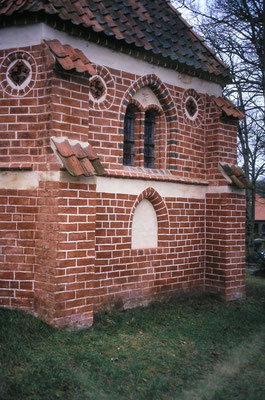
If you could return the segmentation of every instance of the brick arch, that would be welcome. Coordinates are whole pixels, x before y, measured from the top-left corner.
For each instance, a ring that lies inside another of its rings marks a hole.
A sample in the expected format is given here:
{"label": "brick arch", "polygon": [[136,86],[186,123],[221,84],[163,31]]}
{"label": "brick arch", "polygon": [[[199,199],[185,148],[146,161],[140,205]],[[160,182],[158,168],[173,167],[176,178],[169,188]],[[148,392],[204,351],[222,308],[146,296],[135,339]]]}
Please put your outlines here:
{"label": "brick arch", "polygon": [[120,121],[122,121],[126,112],[127,106],[135,100],[131,98],[141,89],[145,87],[149,87],[152,90],[159,100],[162,106],[164,112],[167,117],[169,123],[172,125],[173,121],[177,121],[177,110],[174,103],[173,99],[168,89],[164,83],[154,74],[148,74],[136,80],[128,89],[125,93],[122,100],[120,108]]}
{"label": "brick arch", "polygon": [[141,112],[144,112],[145,111],[142,105],[139,101],[135,99],[131,99],[126,108],[125,111],[126,113],[126,110],[129,105],[133,105],[136,108]]}
{"label": "brick arch", "polygon": [[163,113],[163,111],[158,105],[154,104],[150,103],[152,104],[150,104],[146,107],[144,108],[144,112],[146,112],[146,111],[151,109],[155,110],[158,114],[158,115],[162,115]]}
{"label": "brick arch", "polygon": [[150,103],[152,104],[148,104],[148,106],[144,107],[142,105],[139,101],[135,99],[131,99],[131,100],[126,108],[126,110],[128,106],[133,106],[141,112],[145,113],[148,110],[153,109],[160,115],[164,114],[163,113],[163,109],[161,108],[156,104]]}
{"label": "brick arch", "polygon": [[[163,144],[166,149],[167,159],[166,168],[175,169],[176,161],[177,157],[176,152],[178,127],[177,122],[177,109],[168,88],[166,86],[155,74],[148,74],[136,80],[128,89],[125,93],[121,102],[119,114],[120,127],[122,130],[126,110],[129,104],[137,104],[138,109],[145,111],[142,106],[139,107],[139,102],[132,97],[141,89],[145,87],[149,87],[152,90],[159,100],[166,119],[166,130],[165,141]],[[154,104],[154,108],[160,108],[155,105]],[[149,104],[146,109],[150,108]]]}
{"label": "brick arch", "polygon": [[129,224],[128,233],[130,238],[132,234],[132,224],[134,215],[136,208],[140,203],[144,199],[148,200],[152,205],[155,211],[157,217],[158,231],[158,247],[163,247],[164,245],[168,246],[169,229],[170,227],[168,210],[164,200],[154,188],[150,187],[146,189],[140,194],[139,194],[135,201],[130,214],[129,220]]}

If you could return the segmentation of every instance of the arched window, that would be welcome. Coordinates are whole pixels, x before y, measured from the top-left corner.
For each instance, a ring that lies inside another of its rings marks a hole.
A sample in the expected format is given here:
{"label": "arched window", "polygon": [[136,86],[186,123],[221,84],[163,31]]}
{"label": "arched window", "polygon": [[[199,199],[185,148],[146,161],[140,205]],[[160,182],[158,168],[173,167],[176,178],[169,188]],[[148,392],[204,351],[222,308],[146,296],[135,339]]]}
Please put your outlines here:
{"label": "arched window", "polygon": [[135,111],[133,107],[132,106],[128,106],[125,116],[124,121],[124,135],[123,156],[123,163],[124,165],[133,166],[134,156],[134,129],[135,115]]}
{"label": "arched window", "polygon": [[157,169],[164,165],[164,160],[161,155],[161,134],[164,124],[161,110],[155,105],[153,105],[147,109],[132,103],[128,105],[124,118],[124,127],[123,131],[124,135],[123,140],[123,166],[143,167],[152,169],[156,168]]}
{"label": "arched window", "polygon": [[150,109],[145,112],[144,133],[144,167],[149,168],[154,168],[154,164],[155,158],[154,156],[155,152],[155,122],[156,112],[154,109]]}

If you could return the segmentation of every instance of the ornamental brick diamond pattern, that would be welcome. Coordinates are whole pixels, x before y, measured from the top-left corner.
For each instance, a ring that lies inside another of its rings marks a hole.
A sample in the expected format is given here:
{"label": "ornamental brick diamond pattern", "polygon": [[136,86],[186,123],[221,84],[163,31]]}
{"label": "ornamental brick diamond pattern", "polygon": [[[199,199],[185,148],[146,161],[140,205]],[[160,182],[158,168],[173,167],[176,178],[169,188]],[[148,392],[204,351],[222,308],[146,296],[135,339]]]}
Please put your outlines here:
{"label": "ornamental brick diamond pattern", "polygon": [[30,71],[26,64],[25,64],[23,60],[18,60],[10,69],[8,73],[9,78],[11,79],[14,84],[20,86],[24,83],[28,76]]}

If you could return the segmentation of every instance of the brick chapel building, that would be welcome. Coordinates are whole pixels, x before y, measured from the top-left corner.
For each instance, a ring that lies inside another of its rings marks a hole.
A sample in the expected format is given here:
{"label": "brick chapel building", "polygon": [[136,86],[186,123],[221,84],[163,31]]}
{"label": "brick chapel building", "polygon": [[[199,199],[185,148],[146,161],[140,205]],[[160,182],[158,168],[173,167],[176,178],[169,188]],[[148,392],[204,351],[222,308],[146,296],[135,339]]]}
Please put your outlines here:
{"label": "brick chapel building", "polygon": [[244,259],[245,255],[245,177],[236,165],[237,122],[244,115],[222,95],[222,87],[231,80],[227,68],[166,0],[88,0],[62,1],[56,0],[22,1],[3,0],[0,5],[0,219],[1,238],[0,265],[0,305],[20,309],[36,314],[55,327],[92,325],[94,312],[117,305],[126,309],[171,295],[204,291],[217,294],[227,301],[245,297]]}

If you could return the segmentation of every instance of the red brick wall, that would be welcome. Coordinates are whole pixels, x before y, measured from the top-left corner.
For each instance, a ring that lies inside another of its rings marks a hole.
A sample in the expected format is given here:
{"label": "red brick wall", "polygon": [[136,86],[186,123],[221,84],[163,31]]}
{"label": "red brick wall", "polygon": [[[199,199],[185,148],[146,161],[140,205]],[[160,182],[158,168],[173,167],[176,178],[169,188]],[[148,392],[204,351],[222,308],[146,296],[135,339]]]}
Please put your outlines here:
{"label": "red brick wall", "polygon": [[218,168],[218,162],[221,161],[227,163],[237,164],[237,120],[232,118],[225,118],[220,110],[217,109],[208,97],[206,107],[206,118],[207,124],[205,130],[206,150],[205,159],[207,175],[206,175],[210,185],[227,185],[226,181],[222,176]]}
{"label": "red brick wall", "polygon": [[206,197],[206,204],[207,208],[206,217],[206,256],[205,287],[207,291],[220,294],[227,300],[231,300],[245,296],[245,199],[244,194],[226,193],[220,194],[208,194]]}
{"label": "red brick wall", "polygon": [[[158,134],[165,148],[164,138],[167,137],[167,149],[165,166],[178,177],[192,179],[209,179],[213,184],[221,178],[216,168],[216,162],[220,159],[226,162],[236,162],[236,120],[220,121],[221,113],[216,108],[207,95],[199,94],[192,89],[186,90],[161,82],[155,75],[148,75],[141,78],[137,75],[113,69],[95,66],[99,75],[106,80],[108,95],[107,99],[101,103],[92,102],[89,96],[89,79],[69,73],[54,71],[54,64],[47,49],[44,45],[26,47],[20,50],[31,54],[36,63],[36,75],[34,88],[22,97],[13,97],[0,89],[0,129],[3,133],[0,142],[0,163],[32,163],[35,170],[52,170],[60,168],[50,148],[49,136],[64,136],[83,141],[89,141],[96,148],[107,169],[122,170],[123,120],[128,103],[133,102],[132,96],[142,87],[149,86],[160,101],[166,120],[166,126],[162,125],[163,134]],[[190,94],[196,99],[198,106],[198,117],[193,121],[188,119],[184,108],[185,100]],[[0,64],[13,50],[1,50],[0,55]],[[0,78],[3,80],[5,70],[0,70]],[[165,158],[160,156],[159,166]]]}
{"label": "red brick wall", "polygon": [[94,263],[95,209],[95,185],[52,182],[41,182],[38,190],[1,190],[0,211],[1,246],[2,250],[0,258],[0,306],[16,307],[36,313],[55,326],[90,325],[93,320],[93,285]]}
{"label": "red brick wall", "polygon": [[58,260],[57,268],[58,278],[58,291],[56,295],[56,300],[58,325],[91,325],[93,321],[93,295],[95,252],[95,248],[94,244],[95,240],[96,202],[95,185],[92,184],[78,183],[61,183],[59,194],[59,225]]}
{"label": "red brick wall", "polygon": [[[149,75],[144,78],[125,72],[119,71],[109,68],[110,73],[115,83],[115,96],[112,104],[102,104],[93,105],[94,109],[90,109],[91,103],[88,96],[89,88],[89,80],[85,78],[80,78],[69,74],[56,72],[50,82],[51,90],[50,104],[51,114],[51,135],[58,136],[64,136],[83,141],[88,140],[94,146],[107,169],[112,170],[122,170],[123,121],[127,105],[134,102],[132,97],[136,91],[147,85],[152,89],[160,101],[166,120],[166,126],[163,118],[160,119],[161,132],[156,144],[160,150],[157,156],[156,168],[169,168],[176,176],[192,179],[205,179],[205,171],[204,156],[205,150],[204,121],[205,95],[195,94],[199,103],[199,117],[195,122],[187,123],[183,107],[183,98],[186,94],[182,89],[163,84],[155,75]],[[140,166],[142,158],[140,153],[135,156],[135,166]],[[99,72],[104,78],[107,73],[99,68]],[[160,147],[167,148],[166,158]]]}
{"label": "red brick wall", "polygon": [[[127,307],[153,299],[156,294],[170,293],[177,289],[183,292],[195,287],[202,289],[204,281],[204,251],[205,207],[204,200],[177,198],[171,198],[161,199],[168,211],[168,215],[158,222],[158,249],[131,249],[130,216],[133,206],[138,203],[137,196],[105,193],[98,194],[97,207],[96,239],[95,288],[95,310],[116,302]],[[139,198],[147,198],[156,208],[153,192],[149,190],[152,194],[145,193]]]}
{"label": "red brick wall", "polygon": [[47,182],[42,184],[39,191],[40,199],[40,211],[38,217],[38,253],[36,269],[35,309],[37,313],[41,315],[50,323],[58,327],[77,325],[91,325],[93,321],[93,283],[94,269],[95,205],[95,186],[82,183],[69,183]]}
{"label": "red brick wall", "polygon": [[[0,147],[0,163],[7,167],[10,163],[23,164],[32,164],[35,170],[46,170],[47,166],[46,147],[50,129],[50,111],[49,107],[50,103],[50,78],[52,73],[50,69],[45,69],[45,58],[43,55],[43,44],[36,46],[32,46],[21,49],[17,49],[24,53],[30,54],[35,62],[32,79],[35,83],[31,90],[25,95],[13,96],[3,90],[0,90],[0,130],[1,134]],[[7,59],[10,53],[16,51],[16,49],[9,50],[0,50],[0,64]],[[0,77],[2,83],[5,78],[6,70],[2,67],[0,71]]]}
{"label": "red brick wall", "polygon": [[[189,198],[180,193],[173,197],[162,198],[151,188],[139,195],[96,193],[96,185],[86,179],[68,178],[65,172],[60,182],[53,182],[42,176],[39,186],[31,190],[0,190],[0,211],[2,236],[0,301],[3,306],[22,308],[36,313],[55,326],[90,325],[93,320],[93,311],[116,304],[129,307],[178,290],[183,293],[192,289],[206,289],[220,294],[228,300],[244,296],[244,196],[236,193],[207,194],[206,199]],[[94,66],[107,85],[107,97],[100,103],[89,97],[89,78],[54,70],[54,63],[44,45],[23,48],[35,60],[34,85],[30,91],[19,96],[0,89],[0,169],[19,170],[22,175],[25,169],[37,171],[58,171],[60,166],[50,146],[50,136],[66,136],[71,139],[91,142],[110,174],[131,178],[135,174],[140,179],[162,181],[210,184],[216,186],[227,185],[218,168],[218,161],[236,163],[236,120],[225,119],[207,95],[166,84],[153,74],[142,77],[110,68]],[[123,148],[123,121],[128,104],[134,102],[133,95],[144,86],[151,88],[160,102],[162,111],[156,145],[156,171],[143,170],[142,141],[140,135],[136,147],[137,152],[135,168],[124,168],[122,164]],[[143,197],[151,201],[158,217],[158,249],[131,249],[131,225],[135,208]],[[196,118],[190,119],[185,111],[185,100],[192,95],[197,102],[198,112]],[[0,51],[0,65],[7,55],[15,50]],[[4,79],[6,70],[0,70],[0,79]]]}
{"label": "red brick wall", "polygon": [[1,237],[0,241],[1,245],[0,266],[0,305],[12,307],[17,307],[26,310],[33,310],[34,286],[34,266],[36,255],[36,244],[35,240],[36,228],[37,200],[37,193],[33,190],[0,190],[0,223]]}

